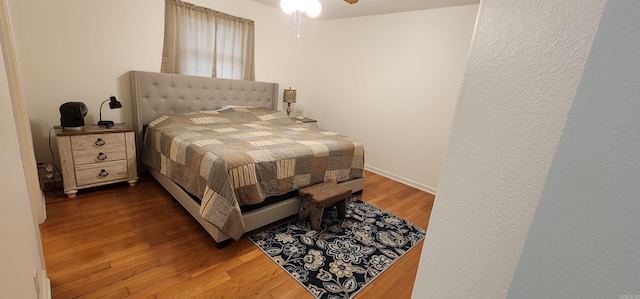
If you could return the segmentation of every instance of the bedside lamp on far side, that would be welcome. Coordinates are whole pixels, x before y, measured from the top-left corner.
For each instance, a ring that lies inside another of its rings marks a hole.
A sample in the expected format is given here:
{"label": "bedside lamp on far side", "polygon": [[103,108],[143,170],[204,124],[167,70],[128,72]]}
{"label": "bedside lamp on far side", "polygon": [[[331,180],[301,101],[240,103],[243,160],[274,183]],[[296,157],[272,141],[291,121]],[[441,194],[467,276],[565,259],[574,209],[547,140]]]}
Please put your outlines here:
{"label": "bedside lamp on far side", "polygon": [[285,89],[283,92],[283,102],[288,104],[287,109],[287,114],[289,117],[291,110],[291,106],[290,108],[291,103],[296,103],[296,90],[291,89],[291,87],[288,88],[290,89]]}
{"label": "bedside lamp on far side", "polygon": [[114,125],[114,121],[104,120],[103,122],[101,115],[102,105],[108,101],[110,101],[109,104],[110,109],[117,109],[122,107],[122,103],[118,101],[115,96],[111,96],[108,100],[103,101],[100,107],[100,110],[99,114],[100,119],[98,123],[99,126],[103,126],[110,127]]}

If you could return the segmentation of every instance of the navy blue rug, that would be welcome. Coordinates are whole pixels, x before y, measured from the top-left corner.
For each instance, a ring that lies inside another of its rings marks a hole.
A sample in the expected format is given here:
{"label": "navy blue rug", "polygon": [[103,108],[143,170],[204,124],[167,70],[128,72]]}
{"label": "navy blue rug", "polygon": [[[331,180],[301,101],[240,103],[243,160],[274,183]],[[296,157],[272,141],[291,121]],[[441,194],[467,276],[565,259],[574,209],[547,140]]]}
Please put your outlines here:
{"label": "navy blue rug", "polygon": [[425,231],[409,222],[362,201],[353,197],[348,205],[346,219],[338,219],[335,207],[325,211],[319,233],[305,223],[298,222],[297,219],[251,236],[251,241],[317,298],[350,298],[355,295],[424,238]]}

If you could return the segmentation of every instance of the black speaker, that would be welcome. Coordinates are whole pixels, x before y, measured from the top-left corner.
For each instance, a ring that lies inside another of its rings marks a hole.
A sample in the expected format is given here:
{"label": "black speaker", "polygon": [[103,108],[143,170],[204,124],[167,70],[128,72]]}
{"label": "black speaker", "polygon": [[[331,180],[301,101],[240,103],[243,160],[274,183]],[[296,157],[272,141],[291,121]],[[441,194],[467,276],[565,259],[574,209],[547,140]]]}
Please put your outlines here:
{"label": "black speaker", "polygon": [[84,126],[84,118],[88,111],[87,107],[84,103],[80,102],[68,102],[61,105],[59,109],[60,113],[60,119],[61,127],[80,127]]}

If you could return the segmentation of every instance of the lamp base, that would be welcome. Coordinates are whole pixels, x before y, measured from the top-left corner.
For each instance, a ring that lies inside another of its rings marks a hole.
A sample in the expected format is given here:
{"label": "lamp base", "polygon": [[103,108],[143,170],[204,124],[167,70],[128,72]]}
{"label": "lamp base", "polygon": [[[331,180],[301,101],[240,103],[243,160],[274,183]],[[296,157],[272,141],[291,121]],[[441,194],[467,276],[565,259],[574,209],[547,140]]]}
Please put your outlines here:
{"label": "lamp base", "polygon": [[99,121],[98,124],[100,126],[111,127],[115,124],[114,123],[113,121],[105,120],[103,121]]}

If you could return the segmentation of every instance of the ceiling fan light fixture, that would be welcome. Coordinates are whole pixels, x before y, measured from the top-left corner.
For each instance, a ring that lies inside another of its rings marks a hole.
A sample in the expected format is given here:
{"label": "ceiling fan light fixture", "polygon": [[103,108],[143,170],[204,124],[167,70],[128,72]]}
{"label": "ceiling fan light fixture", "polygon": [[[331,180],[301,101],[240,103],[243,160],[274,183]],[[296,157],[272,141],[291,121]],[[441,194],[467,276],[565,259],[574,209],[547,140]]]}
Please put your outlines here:
{"label": "ceiling fan light fixture", "polygon": [[343,0],[346,2],[350,4],[354,4],[358,2],[358,0]]}
{"label": "ceiling fan light fixture", "polygon": [[312,1],[307,1],[307,5],[305,11],[308,16],[313,18],[318,16],[321,12],[321,5],[319,1],[317,0],[310,0]]}
{"label": "ceiling fan light fixture", "polygon": [[319,0],[280,0],[280,6],[283,11],[287,14],[294,13],[293,24],[294,22],[294,30],[297,29],[297,37],[300,38],[300,28],[302,15],[303,11],[308,16],[313,18],[318,16],[321,12],[322,8]]}
{"label": "ceiling fan light fixture", "polygon": [[296,0],[297,4],[297,10],[301,12],[303,12],[307,10],[307,8],[312,0]]}
{"label": "ceiling fan light fixture", "polygon": [[292,13],[298,9],[298,1],[294,0],[281,0],[280,2],[280,6],[283,11],[288,14]]}
{"label": "ceiling fan light fixture", "polygon": [[283,11],[288,14],[292,13],[297,11],[301,13],[304,12],[310,17],[316,17],[320,14],[321,10],[321,4],[319,0],[280,0],[280,6]]}

